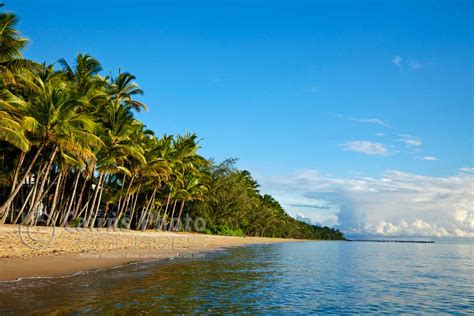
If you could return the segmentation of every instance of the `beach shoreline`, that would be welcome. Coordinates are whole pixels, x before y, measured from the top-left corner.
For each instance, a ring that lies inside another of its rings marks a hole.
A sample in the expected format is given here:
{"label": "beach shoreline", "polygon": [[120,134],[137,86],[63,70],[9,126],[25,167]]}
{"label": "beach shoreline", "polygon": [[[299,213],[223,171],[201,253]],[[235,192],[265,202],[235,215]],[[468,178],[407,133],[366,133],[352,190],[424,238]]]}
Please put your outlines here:
{"label": "beach shoreline", "polygon": [[152,230],[144,231],[136,231],[104,228],[98,229],[68,228],[10,225],[0,225],[0,281],[11,281],[28,278],[55,277],[69,276],[81,272],[117,267],[132,263],[177,258],[192,258],[205,256],[205,252],[214,251],[224,248],[257,244],[289,242],[301,242],[305,240],[258,237],[236,237],[209,235],[193,233],[165,232]]}

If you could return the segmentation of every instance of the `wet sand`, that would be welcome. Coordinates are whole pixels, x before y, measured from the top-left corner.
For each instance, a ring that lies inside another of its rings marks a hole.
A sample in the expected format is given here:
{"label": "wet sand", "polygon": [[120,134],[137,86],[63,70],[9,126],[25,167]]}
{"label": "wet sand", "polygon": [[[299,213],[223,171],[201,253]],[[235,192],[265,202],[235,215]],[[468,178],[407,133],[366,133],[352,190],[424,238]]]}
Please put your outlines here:
{"label": "wet sand", "polygon": [[152,231],[133,231],[127,230],[66,228],[36,227],[28,227],[16,225],[0,225],[0,281],[15,280],[20,278],[43,277],[53,277],[71,275],[80,271],[93,270],[118,266],[133,262],[164,259],[178,257],[190,257],[195,256],[200,252],[212,251],[221,248],[265,243],[296,242],[301,240],[274,238],[214,236],[194,233],[183,233]]}

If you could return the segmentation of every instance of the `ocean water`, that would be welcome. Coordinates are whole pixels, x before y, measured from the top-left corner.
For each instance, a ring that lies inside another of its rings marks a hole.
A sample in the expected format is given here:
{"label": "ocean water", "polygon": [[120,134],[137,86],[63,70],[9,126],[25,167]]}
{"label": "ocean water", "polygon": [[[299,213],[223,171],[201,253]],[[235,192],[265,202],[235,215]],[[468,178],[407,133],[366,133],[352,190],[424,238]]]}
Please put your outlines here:
{"label": "ocean water", "polygon": [[63,278],[25,280],[0,284],[0,314],[123,314],[195,313],[258,314],[358,314],[365,313],[455,314],[474,314],[474,245],[445,243],[424,244],[371,243],[361,242],[306,242],[247,246],[209,253],[203,257],[179,258],[170,261],[135,264],[119,268],[87,273],[71,277]]}

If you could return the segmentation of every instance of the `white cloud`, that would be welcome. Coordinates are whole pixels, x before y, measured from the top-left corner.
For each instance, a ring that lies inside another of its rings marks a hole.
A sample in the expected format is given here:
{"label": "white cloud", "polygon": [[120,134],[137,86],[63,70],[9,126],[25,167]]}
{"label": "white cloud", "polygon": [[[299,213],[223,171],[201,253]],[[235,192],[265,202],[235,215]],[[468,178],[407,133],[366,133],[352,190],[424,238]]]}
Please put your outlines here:
{"label": "white cloud", "polygon": [[297,213],[296,215],[296,219],[300,221],[304,222],[308,224],[313,224],[311,218],[307,217],[303,214],[301,213]]}
{"label": "white cloud", "polygon": [[386,171],[381,178],[364,177],[342,178],[325,176],[313,170],[305,170],[277,177],[259,179],[262,185],[262,189],[278,198],[291,214],[295,216],[295,208],[287,208],[288,201],[306,203],[323,204],[329,206],[327,210],[315,209],[311,211],[305,210],[303,216],[313,219],[319,217],[319,223],[324,219],[330,219],[346,232],[357,234],[373,234],[399,236],[474,237],[474,181],[473,168],[462,168],[466,170],[457,175],[449,177],[431,177],[397,171]]}
{"label": "white cloud", "polygon": [[320,87],[316,85],[312,85],[310,88],[310,90],[312,93],[316,93],[320,91]]}
{"label": "white cloud", "polygon": [[380,143],[361,140],[357,141],[350,141],[343,144],[342,147],[346,150],[365,154],[370,155],[382,156],[386,156],[390,154],[391,153],[389,149],[383,144]]}
{"label": "white cloud", "polygon": [[459,171],[469,173],[474,173],[474,167],[467,167],[463,168],[460,168]]}
{"label": "white cloud", "polygon": [[419,160],[432,161],[436,161],[439,159],[433,156],[424,156],[422,157],[418,157]]}
{"label": "white cloud", "polygon": [[210,84],[214,85],[219,86],[223,83],[223,79],[221,77],[215,76],[210,76],[212,77],[208,77],[208,80]]}
{"label": "white cloud", "polygon": [[408,63],[411,69],[415,70],[422,67],[421,62],[420,64],[417,60],[413,59],[410,59]]}
{"label": "white cloud", "polygon": [[380,119],[375,118],[361,119],[353,118],[349,118],[350,120],[359,122],[373,124],[382,126],[387,127],[389,127],[389,124]]}
{"label": "white cloud", "polygon": [[375,135],[381,137],[386,135],[383,133],[376,133]]}
{"label": "white cloud", "polygon": [[404,70],[406,68],[405,67],[410,69],[412,70],[416,70],[422,67],[423,65],[418,60],[411,58],[406,61],[400,56],[396,55],[391,60],[393,64],[397,67],[400,72]]}
{"label": "white cloud", "polygon": [[403,59],[399,56],[397,55],[392,58],[392,62],[396,65],[400,72],[401,71],[403,70],[403,65],[402,63]]}
{"label": "white cloud", "polygon": [[386,127],[390,127],[390,125],[388,123],[381,119],[377,118],[362,118],[346,117],[342,115],[337,115],[341,118],[352,121],[356,122],[372,124],[381,126]]}
{"label": "white cloud", "polygon": [[404,134],[400,134],[398,135],[400,138],[396,140],[402,142],[408,147],[418,147],[422,145],[422,140],[418,137],[410,135]]}

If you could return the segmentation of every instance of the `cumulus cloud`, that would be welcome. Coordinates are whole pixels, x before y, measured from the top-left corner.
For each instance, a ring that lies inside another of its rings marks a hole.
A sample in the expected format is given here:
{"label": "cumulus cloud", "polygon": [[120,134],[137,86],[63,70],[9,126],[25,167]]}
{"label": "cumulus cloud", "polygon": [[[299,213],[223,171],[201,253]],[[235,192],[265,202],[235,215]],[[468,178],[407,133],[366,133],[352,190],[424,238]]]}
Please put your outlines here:
{"label": "cumulus cloud", "polygon": [[375,142],[360,140],[356,141],[349,141],[341,145],[345,151],[346,150],[365,154],[370,155],[382,156],[386,156],[390,154],[390,150],[383,144]]}
{"label": "cumulus cloud", "polygon": [[287,206],[299,200],[305,204],[328,205],[328,210],[315,209],[311,213],[305,209],[304,215],[316,222],[331,221],[347,233],[366,235],[370,234],[392,236],[474,237],[474,181],[473,168],[462,168],[466,170],[452,177],[432,177],[397,171],[386,171],[381,178],[364,177],[342,178],[325,176],[313,170],[305,170],[277,177],[259,179],[263,189],[280,199],[285,208],[294,216],[297,209]]}
{"label": "cumulus cloud", "polygon": [[296,215],[296,219],[300,221],[304,222],[311,225],[312,223],[313,225],[311,218],[305,217],[305,215],[301,213],[297,213]]}

